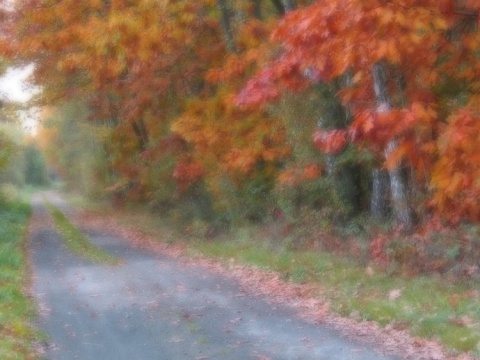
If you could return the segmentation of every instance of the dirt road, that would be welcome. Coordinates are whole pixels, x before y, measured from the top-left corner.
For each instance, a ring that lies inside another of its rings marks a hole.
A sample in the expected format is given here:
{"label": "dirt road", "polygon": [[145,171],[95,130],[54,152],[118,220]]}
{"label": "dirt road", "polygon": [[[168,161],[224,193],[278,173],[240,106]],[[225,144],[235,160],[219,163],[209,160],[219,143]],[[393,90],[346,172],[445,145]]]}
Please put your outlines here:
{"label": "dirt road", "polygon": [[[194,359],[198,360],[217,359],[350,359],[390,359],[367,345],[344,338],[331,329],[307,323],[296,318],[290,309],[272,306],[256,296],[243,292],[235,282],[201,268],[185,267],[179,261],[134,248],[125,240],[107,233],[86,229],[90,239],[98,246],[124,260],[121,266],[98,265],[71,254],[65,247],[51,222],[41,196],[34,199],[34,215],[30,241],[33,278],[32,291],[38,303],[39,312],[38,327],[48,334],[48,340],[43,348],[45,359],[119,360],[124,359]],[[68,210],[59,197],[50,197],[56,206]]]}

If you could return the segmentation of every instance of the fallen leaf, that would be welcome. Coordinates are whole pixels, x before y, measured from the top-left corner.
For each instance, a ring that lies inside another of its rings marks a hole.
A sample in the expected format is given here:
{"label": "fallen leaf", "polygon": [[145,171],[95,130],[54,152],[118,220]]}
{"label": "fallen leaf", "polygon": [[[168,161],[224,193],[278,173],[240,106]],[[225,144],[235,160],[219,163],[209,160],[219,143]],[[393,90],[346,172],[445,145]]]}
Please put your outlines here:
{"label": "fallen leaf", "polygon": [[464,316],[452,318],[450,320],[451,323],[457,326],[462,327],[470,327],[473,325],[473,321],[468,316],[464,315]]}
{"label": "fallen leaf", "polygon": [[372,267],[370,266],[368,266],[365,271],[368,276],[373,276],[375,273]]}
{"label": "fallen leaf", "polygon": [[238,323],[243,319],[240,317],[233,319],[228,322],[231,324],[236,324]]}
{"label": "fallen leaf", "polygon": [[451,307],[456,310],[458,307],[459,303],[461,299],[461,296],[457,294],[452,294],[454,295],[449,296],[448,301]]}
{"label": "fallen leaf", "polygon": [[472,266],[468,266],[466,271],[467,275],[471,276],[478,272],[479,268],[478,266],[474,265]]}
{"label": "fallen leaf", "polygon": [[389,292],[389,300],[393,301],[401,297],[402,293],[402,289],[394,289]]}

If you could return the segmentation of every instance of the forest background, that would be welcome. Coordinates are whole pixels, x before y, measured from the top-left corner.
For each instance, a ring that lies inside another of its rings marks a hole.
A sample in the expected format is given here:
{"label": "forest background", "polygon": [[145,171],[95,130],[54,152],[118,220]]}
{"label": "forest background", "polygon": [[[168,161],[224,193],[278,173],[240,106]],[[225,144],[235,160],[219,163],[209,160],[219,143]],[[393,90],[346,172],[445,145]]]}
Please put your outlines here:
{"label": "forest background", "polygon": [[42,89],[28,105],[42,109],[39,132],[23,152],[13,150],[22,146],[7,120],[2,126],[2,160],[18,156],[14,167],[3,170],[4,184],[25,181],[15,170],[22,161],[32,168],[27,181],[43,184],[48,176],[40,152],[46,157],[52,176],[63,179],[67,187],[96,198],[109,198],[116,207],[134,203],[210,238],[243,224],[263,225],[271,230],[265,236],[293,247],[315,246],[342,251],[382,263],[395,262],[408,265],[412,272],[450,271],[461,258],[466,265],[456,272],[466,275],[478,272],[480,204],[480,118],[479,5],[476,1],[446,0],[361,0],[296,1],[292,0],[220,0],[184,1],[152,0],[24,0],[2,4],[0,47],[4,66],[35,64],[31,82]]}

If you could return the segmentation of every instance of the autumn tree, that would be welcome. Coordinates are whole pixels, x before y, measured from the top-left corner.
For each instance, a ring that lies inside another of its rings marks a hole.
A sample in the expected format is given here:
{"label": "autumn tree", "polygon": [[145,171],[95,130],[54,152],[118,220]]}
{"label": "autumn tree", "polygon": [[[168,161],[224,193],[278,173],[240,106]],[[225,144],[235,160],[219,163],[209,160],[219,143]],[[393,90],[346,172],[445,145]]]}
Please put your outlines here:
{"label": "autumn tree", "polygon": [[311,85],[312,77],[321,82],[331,83],[342,77],[351,76],[351,83],[337,94],[353,116],[352,124],[344,132],[333,131],[316,134],[316,141],[327,150],[336,150],[350,142],[370,148],[386,161],[385,165],[389,171],[393,206],[398,223],[407,229],[413,227],[413,217],[407,189],[407,184],[402,165],[405,161],[420,174],[428,174],[436,154],[432,152],[433,143],[444,119],[439,116],[437,99],[433,90],[448,76],[455,77],[461,74],[454,66],[467,63],[457,55],[458,46],[464,46],[447,34],[458,23],[454,3],[431,1],[412,2],[408,1],[382,2],[374,1],[340,0],[325,2],[316,2],[309,7],[300,9],[286,15],[271,37],[282,46],[282,52],[246,86],[238,98],[239,105],[261,105],[278,99],[282,88],[300,91]]}
{"label": "autumn tree", "polygon": [[[414,226],[414,211],[428,207],[451,219],[477,219],[477,169],[466,164],[476,161],[474,147],[478,110],[478,34],[476,30],[478,8],[473,0],[464,2],[423,0],[419,1],[339,0],[319,1],[259,0],[243,1],[215,0],[164,2],[151,0],[73,1],[24,0],[16,3],[14,13],[9,16],[0,48],[6,55],[15,49],[19,64],[35,62],[33,81],[44,89],[37,102],[62,109],[67,100],[76,99],[85,104],[89,120],[72,118],[68,121],[88,122],[106,131],[102,134],[100,147],[106,156],[104,166],[111,175],[110,188],[124,187],[137,201],[175,203],[195,188],[197,197],[225,204],[226,197],[233,196],[232,204],[244,204],[242,190],[254,195],[265,205],[261,196],[270,195],[276,183],[298,184],[303,181],[316,181],[323,172],[337,197],[359,209],[369,180],[372,214],[381,216],[391,206],[399,225],[408,230]],[[300,130],[313,133],[315,146],[322,151],[313,162],[300,156],[307,142],[293,136],[299,122],[309,122]],[[432,199],[421,203],[412,201],[412,194]]]}
{"label": "autumn tree", "polygon": [[[74,97],[85,99],[90,107],[91,121],[114,128],[121,139],[131,138],[135,144],[128,155],[123,151],[112,156],[123,160],[117,162],[120,180],[124,178],[139,182],[133,176],[139,155],[150,147],[157,148],[155,143],[165,136],[169,136],[168,119],[180,111],[182,97],[198,92],[202,88],[203,75],[219,47],[217,39],[217,24],[205,18],[205,3],[161,3],[146,0],[133,3],[126,1],[87,1],[78,6],[67,0],[57,2],[53,7],[48,1],[24,1],[19,4],[16,11],[17,23],[18,50],[22,61],[31,61],[36,63],[33,81],[45,89],[40,99],[43,104],[57,104]],[[121,146],[117,147],[114,142],[107,148],[113,151],[122,150]],[[204,47],[199,46],[195,39],[200,40]]]}
{"label": "autumn tree", "polygon": [[[172,125],[172,130],[183,138],[191,149],[191,160],[202,167],[204,180],[210,193],[215,200],[214,205],[218,212],[231,215],[235,212],[242,213],[238,217],[260,218],[264,216],[268,198],[273,185],[279,162],[290,154],[290,148],[285,139],[285,132],[280,121],[266,111],[258,111],[242,110],[235,107],[233,97],[267,52],[268,43],[265,41],[270,31],[271,24],[259,20],[265,13],[259,14],[250,6],[233,6],[227,2],[219,2],[217,4],[218,16],[225,41],[224,61],[214,65],[206,75],[206,91],[193,100],[188,101],[184,111]],[[178,175],[185,172],[180,166],[177,170]]]}

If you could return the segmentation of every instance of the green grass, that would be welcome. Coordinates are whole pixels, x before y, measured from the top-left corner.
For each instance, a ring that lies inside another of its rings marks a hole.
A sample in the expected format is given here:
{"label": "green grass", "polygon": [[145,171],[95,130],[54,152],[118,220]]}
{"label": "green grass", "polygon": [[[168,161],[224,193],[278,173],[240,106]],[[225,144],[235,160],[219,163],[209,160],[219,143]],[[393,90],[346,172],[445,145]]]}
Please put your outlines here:
{"label": "green grass", "polygon": [[35,314],[33,304],[26,295],[24,290],[27,280],[27,269],[25,253],[25,231],[30,212],[29,206],[24,204],[14,204],[0,200],[0,359],[34,359],[35,357],[32,345],[39,337],[39,333],[33,328],[31,321]]}
{"label": "green grass", "polygon": [[[479,284],[450,284],[437,277],[431,276],[408,278],[390,276],[381,270],[377,269],[369,275],[364,267],[360,266],[353,261],[318,251],[294,251],[286,249],[274,249],[253,236],[249,239],[245,238],[244,231],[237,231],[215,241],[208,242],[199,240],[192,243],[194,249],[205,255],[225,260],[233,258],[245,263],[267,269],[278,271],[284,279],[295,282],[312,282],[321,284],[322,294],[331,304],[333,310],[342,315],[349,316],[354,314],[360,320],[373,320],[382,325],[407,326],[413,335],[437,339],[449,348],[458,352],[470,352],[475,356],[480,356],[480,297],[474,291],[479,288]],[[396,289],[401,289],[401,295],[395,300],[389,300],[389,293]]]}
{"label": "green grass", "polygon": [[101,249],[94,245],[78,228],[74,226],[60,210],[49,204],[49,209],[54,219],[56,227],[67,247],[70,251],[79,256],[98,263],[105,263],[111,265],[119,265],[120,261],[119,259]]}
{"label": "green grass", "polygon": [[[454,352],[468,352],[476,357],[480,356],[480,284],[476,282],[453,283],[445,280],[438,275],[421,276],[408,278],[389,274],[388,269],[380,269],[372,266],[373,272],[353,260],[317,250],[298,250],[272,243],[269,239],[262,238],[260,227],[250,226],[235,229],[213,240],[207,240],[203,237],[186,235],[184,231],[177,229],[174,224],[140,209],[130,209],[123,211],[117,211],[114,216],[126,225],[139,229],[162,242],[177,242],[182,241],[188,244],[189,249],[187,253],[193,256],[200,254],[227,262],[231,257],[242,263],[276,271],[287,281],[302,283],[317,283],[321,285],[322,297],[329,301],[333,310],[341,315],[361,320],[371,320],[385,326],[390,324],[402,328],[406,328],[414,335],[438,340]],[[389,293],[396,289],[401,289],[401,296],[394,300],[390,300]]]}

